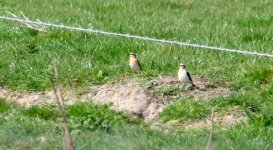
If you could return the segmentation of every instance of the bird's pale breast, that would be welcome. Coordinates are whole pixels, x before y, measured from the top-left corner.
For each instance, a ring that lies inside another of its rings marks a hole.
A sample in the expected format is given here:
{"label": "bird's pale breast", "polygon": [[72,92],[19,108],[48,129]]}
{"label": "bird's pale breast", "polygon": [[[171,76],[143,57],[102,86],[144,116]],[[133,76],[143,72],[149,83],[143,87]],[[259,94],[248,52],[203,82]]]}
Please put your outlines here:
{"label": "bird's pale breast", "polygon": [[134,58],[130,58],[130,63],[129,61],[131,69],[134,71],[140,71],[140,66],[138,64],[138,60]]}
{"label": "bird's pale breast", "polygon": [[179,69],[178,74],[178,78],[181,82],[186,83],[191,83],[191,82],[188,76],[187,75],[187,71],[184,69]]}

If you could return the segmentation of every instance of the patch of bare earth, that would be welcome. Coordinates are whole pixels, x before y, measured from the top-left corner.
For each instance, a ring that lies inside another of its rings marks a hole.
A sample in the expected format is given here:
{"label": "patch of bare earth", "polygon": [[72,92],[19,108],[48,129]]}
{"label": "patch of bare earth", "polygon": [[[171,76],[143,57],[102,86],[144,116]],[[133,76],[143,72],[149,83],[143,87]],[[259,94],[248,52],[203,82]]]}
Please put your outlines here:
{"label": "patch of bare earth", "polygon": [[[204,99],[206,100],[220,96],[223,96],[231,94],[231,91],[223,87],[219,87],[211,88],[209,81],[204,80],[197,76],[193,76],[195,84],[198,88],[194,89],[183,89],[183,85],[174,77],[163,77],[153,80],[147,82],[142,84],[136,81],[125,81],[115,84],[107,84],[100,86],[91,86],[89,90],[86,90],[83,94],[79,95],[75,92],[77,89],[66,89],[64,92],[64,96],[67,104],[72,104],[77,101],[81,101],[92,100],[97,104],[111,104],[111,108],[118,111],[123,111],[129,114],[142,117],[147,121],[156,120],[166,105],[165,100],[171,101],[190,96],[191,97],[197,100]],[[1,98],[15,102],[27,107],[35,105],[54,104],[56,103],[54,96],[52,91],[41,93],[28,92],[26,93],[20,93],[0,88],[0,98]],[[161,95],[155,91],[156,87],[172,88],[176,88],[180,91],[176,91],[174,95]],[[228,115],[226,118],[229,119]]]}
{"label": "patch of bare earth", "polygon": [[159,97],[135,82],[122,82],[124,83],[120,83],[112,85],[105,85],[91,89],[85,97],[85,99],[91,99],[97,104],[112,104],[112,108],[119,111],[123,111],[133,115],[136,115],[142,117],[146,120],[150,121],[158,118],[159,114],[163,110],[164,106],[161,101]]}
{"label": "patch of bare earth", "polygon": [[208,100],[221,96],[227,96],[231,94],[233,92],[228,89],[224,87],[219,86],[215,87],[214,88],[208,80],[205,80],[198,76],[193,76],[194,82],[197,88],[190,88],[182,89],[182,87],[184,87],[185,86],[180,84],[182,83],[175,78],[177,77],[163,77],[153,80],[152,79],[149,83],[152,87],[155,86],[160,86],[166,88],[172,88],[176,87],[177,88],[181,88],[181,90],[181,91],[173,95],[169,95],[165,97],[169,100],[173,100],[177,98],[190,97],[196,100]]}
{"label": "patch of bare earth", "polygon": [[[247,120],[247,117],[243,110],[240,106],[235,106],[231,107],[227,110],[224,111],[220,110],[216,110],[214,113],[214,118],[213,123],[214,125],[218,125],[224,128],[227,128],[245,121]],[[172,130],[173,127],[176,127],[186,129],[191,129],[206,128],[210,128],[212,125],[211,116],[208,117],[203,119],[197,120],[192,120],[180,122],[179,120],[171,120],[165,123],[159,122],[154,122],[152,125],[153,128],[159,130],[168,132]]]}
{"label": "patch of bare earth", "polygon": [[[0,98],[13,102],[20,105],[20,106],[27,107],[45,105],[55,105],[56,103],[55,97],[54,96],[53,91],[43,92],[18,92],[10,90],[4,88],[0,88]],[[67,105],[73,104],[77,101],[79,101],[79,100],[74,92],[70,89],[66,89],[65,91],[64,89],[64,97],[66,101],[65,101]]]}
{"label": "patch of bare earth", "polygon": [[[218,111],[216,111],[215,114],[214,121],[213,119],[214,124],[218,124],[222,126],[227,127],[231,126],[235,124],[237,124],[246,120],[247,116],[246,115],[240,106],[232,106],[234,107],[230,107],[226,112]],[[211,122],[210,118],[207,118],[203,120],[200,120],[192,122],[182,123],[181,126],[187,129],[194,128],[206,127],[210,127],[211,126]]]}

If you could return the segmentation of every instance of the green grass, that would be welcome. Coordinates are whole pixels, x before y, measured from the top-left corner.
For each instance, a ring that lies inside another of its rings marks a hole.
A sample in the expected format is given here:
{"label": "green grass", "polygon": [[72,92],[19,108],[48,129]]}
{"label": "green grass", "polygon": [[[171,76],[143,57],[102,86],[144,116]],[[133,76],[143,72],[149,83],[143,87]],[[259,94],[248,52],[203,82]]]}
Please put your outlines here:
{"label": "green grass", "polygon": [[[234,91],[232,95],[207,101],[180,100],[167,107],[161,115],[161,120],[176,120],[185,121],[204,118],[210,116],[210,109],[214,107],[225,111],[236,104],[243,108],[248,117],[248,122],[225,130],[217,126],[212,143],[216,149],[269,149],[272,144],[273,111],[273,58],[259,57],[205,50],[189,47],[185,47],[103,35],[64,30],[55,28],[48,28],[48,32],[44,33],[21,27],[19,23],[0,20],[0,86],[19,91],[44,91],[51,88],[46,76],[53,76],[53,59],[60,59],[60,80],[65,87],[71,86],[84,89],[91,84],[100,84],[128,79],[138,78],[142,81],[166,75],[176,76],[178,65],[181,61],[186,64],[191,74],[200,76],[210,81],[212,85],[226,87]],[[180,0],[106,0],[102,1],[96,0],[56,0],[46,1],[32,0],[25,2],[18,0],[0,0],[0,15],[6,15],[6,10],[19,15],[21,10],[29,19],[81,27],[99,29],[106,31],[124,33],[215,46],[268,53],[272,53],[273,45],[273,1],[269,0],[238,1]],[[87,143],[87,149],[125,149],[129,147],[133,149],[204,149],[208,136],[208,129],[174,131],[169,133],[154,130],[140,120],[131,121],[125,114],[112,111],[106,106],[99,107],[89,103],[67,107],[68,114],[76,147],[79,148]],[[0,100],[0,148],[5,149],[63,149],[63,142],[59,126],[60,115],[57,108],[49,106],[26,108],[18,107]],[[128,66],[128,53],[133,51],[137,53],[143,69],[141,74],[132,74]],[[178,88],[163,88],[155,90],[162,95],[168,95],[177,94]],[[47,141],[42,143],[41,137],[45,137]]]}
{"label": "green grass", "polygon": [[[232,81],[235,89],[259,87],[261,81],[272,83],[272,79],[263,75],[272,72],[272,59],[211,51],[165,44],[101,35],[76,32],[52,28],[48,29],[47,34],[20,27],[20,24],[1,20],[1,54],[5,57],[0,60],[0,84],[13,89],[44,90],[50,88],[46,77],[53,74],[52,62],[54,58],[59,58],[61,63],[60,68],[61,81],[67,86],[72,85],[83,86],[93,83],[97,84],[109,81],[115,81],[131,76],[128,66],[128,53],[132,51],[137,52],[144,69],[144,78],[149,76],[154,77],[161,75],[176,75],[177,65],[181,60],[187,65],[192,74],[197,74],[211,78],[215,81]],[[249,2],[245,1],[235,2],[218,1],[213,2],[207,1],[158,1],[150,0],[146,1],[136,0],[128,2],[123,0],[100,1],[94,0],[90,1],[82,0],[76,2],[70,1],[58,1],[42,2],[35,0],[26,2],[2,0],[0,14],[5,15],[5,11],[10,11],[17,14],[22,11],[31,19],[38,19],[59,24],[63,23],[69,25],[100,29],[108,31],[133,34],[201,44],[246,50],[253,50],[270,53],[272,49],[273,26],[272,4],[270,0]],[[261,75],[256,75],[257,71]]]}
{"label": "green grass", "polygon": [[[97,121],[102,120],[111,124],[111,130],[104,130],[104,123],[100,124],[92,123],[92,125],[99,125],[92,128],[85,128],[86,126],[77,121],[77,128],[74,123],[71,123],[72,136],[76,147],[78,149],[85,145],[85,149],[142,149],[202,149],[206,147],[209,131],[200,129],[194,130],[183,130],[166,133],[149,128],[149,124],[141,122],[136,122],[128,121],[128,117],[124,114],[111,111],[104,106],[96,106],[91,103],[79,103],[75,105],[67,108],[69,121],[71,122],[83,119],[88,120],[89,115],[86,115],[90,112],[95,116]],[[44,107],[39,108],[39,115],[34,116],[33,110],[38,108],[23,108],[9,104],[1,100],[0,103],[5,103],[12,108],[5,112],[0,114],[0,147],[4,149],[12,149],[16,148],[22,149],[63,149],[63,144],[62,133],[60,127],[60,116],[56,115],[58,117],[47,118],[45,114],[53,114],[48,112],[48,108]],[[248,122],[243,124],[237,125],[229,129],[222,130],[216,126],[212,141],[212,147],[219,149],[269,149],[272,142],[271,134],[273,130],[272,125],[268,126],[250,122]],[[54,106],[52,109],[57,110]],[[82,112],[78,110],[82,108]]]}
{"label": "green grass", "polygon": [[[112,128],[118,125],[122,125],[130,123],[135,124],[140,124],[142,120],[138,119],[130,120],[126,115],[122,113],[114,112],[115,111],[109,109],[109,106],[106,105],[102,106],[97,106],[90,102],[85,102],[87,103],[77,103],[73,105],[69,106],[66,107],[66,112],[68,117],[70,118],[69,121],[72,129],[79,130],[77,129],[84,130],[104,130],[108,132],[112,131]],[[34,106],[27,109],[22,109],[21,112],[23,116],[26,116],[34,118],[38,118],[46,120],[51,120],[60,121],[61,117],[61,115],[59,112],[57,107],[53,106],[44,106],[42,107]]]}
{"label": "green grass", "polygon": [[10,108],[11,110],[11,105],[10,105],[0,98],[0,113],[2,113],[7,112]]}
{"label": "green grass", "polygon": [[161,112],[161,118],[165,121],[173,120],[177,119],[180,121],[190,120],[206,118],[209,114],[210,116],[210,109],[212,109],[205,104],[207,103],[197,101],[187,100],[183,100],[181,101],[175,102],[174,104],[170,105],[166,108],[164,110],[162,114]]}
{"label": "green grass", "polygon": [[210,110],[213,108],[219,110],[223,113],[227,112],[229,108],[235,106],[239,106],[243,109],[249,120],[249,123],[253,125],[269,127],[272,128],[273,122],[273,94],[272,92],[273,86],[261,89],[253,91],[233,94],[227,97],[221,97],[213,99],[209,101],[199,101],[188,99],[179,100],[170,105],[167,106],[161,114],[161,119],[164,121],[177,120],[181,122],[186,121],[200,120],[201,119],[208,118],[210,114]]}

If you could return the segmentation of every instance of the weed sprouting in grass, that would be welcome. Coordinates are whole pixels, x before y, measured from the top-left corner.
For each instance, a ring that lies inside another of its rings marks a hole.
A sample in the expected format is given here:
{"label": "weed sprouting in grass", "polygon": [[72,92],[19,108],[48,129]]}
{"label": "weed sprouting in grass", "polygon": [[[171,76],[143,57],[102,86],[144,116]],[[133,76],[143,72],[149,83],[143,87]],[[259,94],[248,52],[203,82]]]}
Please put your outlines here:
{"label": "weed sprouting in grass", "polygon": [[[105,105],[103,106],[99,106],[95,105],[91,102],[87,102],[83,103],[78,103],[74,105],[69,106],[66,108],[67,112],[68,119],[70,123],[72,130],[97,130],[99,129],[108,132],[112,131],[114,127],[121,126],[128,124],[139,124],[141,123],[140,119],[135,118],[137,119],[132,120],[127,117],[124,113],[114,111],[109,109],[109,106]],[[46,106],[42,107],[35,106],[25,109],[20,110],[24,116],[28,116],[34,118],[38,118],[48,120],[53,120],[57,121],[60,120],[60,114],[57,110],[56,106]]]}
{"label": "weed sprouting in grass", "polygon": [[155,91],[159,93],[163,96],[170,95],[176,95],[180,90],[181,92],[181,88],[177,87],[167,87],[169,88],[158,86],[160,87],[156,87]]}
{"label": "weed sprouting in grass", "polygon": [[11,109],[11,105],[6,102],[2,99],[0,97],[0,113],[2,113],[6,112]]}
{"label": "weed sprouting in grass", "polygon": [[137,119],[135,120],[130,121],[128,117],[124,114],[120,112],[114,112],[113,110],[109,110],[109,106],[105,105],[106,106],[97,106],[89,102],[88,103],[80,104],[76,104],[67,108],[67,114],[69,118],[72,129],[80,129],[84,130],[85,129],[90,130],[94,130],[98,129],[102,130],[106,132],[113,130],[113,128],[117,126],[121,126],[125,125],[129,123],[136,123],[140,122]]}
{"label": "weed sprouting in grass", "polygon": [[27,109],[23,109],[22,112],[25,116],[34,117],[36,117],[47,120],[56,119],[58,117],[60,117],[60,115],[59,111],[57,111],[56,107],[49,106],[37,107],[39,106],[34,106],[32,107],[31,107]]}
{"label": "weed sprouting in grass", "polygon": [[273,69],[269,68],[271,69],[267,68],[262,68],[261,66],[261,68],[252,72],[248,75],[251,79],[252,81],[257,83],[260,84],[267,84],[273,81]]}

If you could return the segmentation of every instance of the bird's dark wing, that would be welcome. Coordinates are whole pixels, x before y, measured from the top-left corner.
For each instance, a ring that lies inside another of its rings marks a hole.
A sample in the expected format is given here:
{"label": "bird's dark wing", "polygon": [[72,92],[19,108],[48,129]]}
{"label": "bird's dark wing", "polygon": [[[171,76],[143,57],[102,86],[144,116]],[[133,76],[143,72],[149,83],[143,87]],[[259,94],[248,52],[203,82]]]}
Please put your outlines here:
{"label": "bird's dark wing", "polygon": [[192,79],[190,74],[187,70],[187,73],[186,71],[187,75],[191,82],[192,82]]}
{"label": "bird's dark wing", "polygon": [[140,69],[141,70],[142,70],[141,66],[138,60],[137,59],[137,63]]}
{"label": "bird's dark wing", "polygon": [[188,71],[186,72],[188,77],[191,82],[193,87],[196,87],[192,80],[190,73]]}

